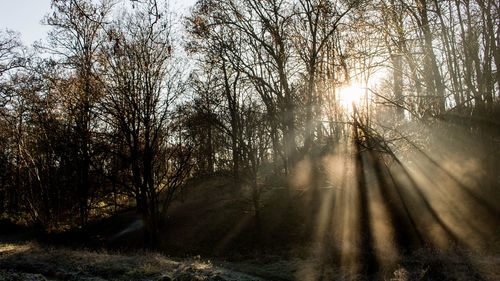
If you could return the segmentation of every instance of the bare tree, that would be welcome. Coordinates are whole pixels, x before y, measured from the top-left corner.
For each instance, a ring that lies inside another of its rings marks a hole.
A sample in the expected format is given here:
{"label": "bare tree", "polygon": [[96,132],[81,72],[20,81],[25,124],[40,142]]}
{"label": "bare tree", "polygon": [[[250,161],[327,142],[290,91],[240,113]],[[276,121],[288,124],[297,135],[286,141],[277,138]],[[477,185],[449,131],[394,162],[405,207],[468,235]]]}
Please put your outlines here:
{"label": "bare tree", "polygon": [[80,223],[83,228],[87,223],[89,208],[89,198],[92,187],[97,185],[91,179],[92,167],[93,145],[92,132],[96,123],[96,116],[95,105],[99,101],[101,94],[98,87],[96,70],[98,49],[106,39],[103,29],[107,17],[113,4],[107,0],[99,3],[83,0],[69,0],[67,1],[52,1],[53,14],[47,16],[46,23],[53,29],[49,33],[49,45],[45,48],[58,57],[63,65],[67,66],[69,75],[74,77],[74,87],[68,88],[66,94],[66,102],[68,113],[71,117],[71,121],[73,128],[72,135],[75,147],[73,152],[76,170],[78,171],[77,181],[77,192],[80,199]]}
{"label": "bare tree", "polygon": [[133,13],[124,12],[125,16],[114,24],[111,41],[104,50],[103,56],[107,58],[105,68],[106,74],[101,82],[107,90],[103,105],[105,120],[112,130],[111,134],[113,142],[124,140],[122,151],[116,151],[120,156],[125,166],[130,172],[129,184],[130,194],[136,199],[138,212],[144,217],[147,243],[153,243],[157,240],[162,214],[166,211],[176,189],[180,187],[190,170],[189,151],[176,142],[170,125],[172,121],[171,110],[176,100],[183,91],[182,84],[183,77],[178,62],[173,56],[172,23],[167,10],[155,1],[147,1],[137,7]]}

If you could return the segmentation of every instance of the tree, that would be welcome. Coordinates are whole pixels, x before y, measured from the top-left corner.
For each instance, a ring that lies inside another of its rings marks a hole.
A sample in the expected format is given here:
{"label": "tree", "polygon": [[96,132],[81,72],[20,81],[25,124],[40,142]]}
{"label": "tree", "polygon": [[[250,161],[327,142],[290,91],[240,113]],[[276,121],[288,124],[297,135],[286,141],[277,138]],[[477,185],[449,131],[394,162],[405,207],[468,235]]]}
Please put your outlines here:
{"label": "tree", "polygon": [[320,65],[325,61],[325,50],[338,30],[337,29],[346,15],[355,7],[358,5],[357,1],[348,2],[345,6],[338,2],[306,0],[300,0],[295,7],[297,15],[294,22],[294,32],[296,35],[294,42],[297,53],[305,67],[305,80],[304,93],[306,116],[304,148],[304,153],[309,151],[314,140],[312,131],[317,130],[317,136],[321,136],[322,130],[318,124],[321,117],[320,103],[322,99],[321,93],[317,88],[320,84],[320,80],[326,79],[322,75]]}
{"label": "tree", "polygon": [[145,223],[145,242],[153,246],[157,240],[162,219],[175,192],[182,184],[190,170],[189,149],[176,142],[172,125],[172,109],[177,99],[183,91],[182,72],[172,52],[173,44],[172,23],[167,10],[155,1],[147,1],[138,6],[133,13],[125,12],[123,19],[114,23],[111,41],[103,50],[104,68],[106,74],[101,81],[106,93],[102,106],[104,111],[105,121],[109,126],[111,141],[121,149],[114,152],[122,159],[124,167],[130,172],[122,181],[129,186],[129,193],[135,198],[138,212],[142,215]]}
{"label": "tree", "polygon": [[70,140],[74,146],[72,150],[74,164],[77,174],[75,180],[79,203],[81,227],[85,227],[87,223],[90,201],[90,194],[97,186],[96,182],[92,182],[92,172],[93,142],[93,130],[97,122],[95,107],[101,96],[97,81],[96,67],[98,50],[105,40],[103,28],[112,7],[112,2],[104,1],[97,3],[85,0],[69,0],[65,1],[52,1],[53,14],[46,17],[46,23],[53,29],[49,33],[49,45],[45,48],[58,57],[60,63],[68,68],[66,75],[70,76],[73,83],[72,87],[67,87],[65,104],[72,127]]}
{"label": "tree", "polygon": [[3,214],[7,207],[9,195],[13,194],[14,171],[15,167],[12,153],[13,147],[11,147],[12,141],[11,141],[14,136],[14,128],[12,122],[12,115],[7,105],[10,104],[14,96],[13,86],[8,77],[9,72],[19,67],[22,60],[20,56],[22,45],[17,34],[11,31],[0,31],[0,132],[0,154],[0,168],[2,172],[0,172],[0,215]]}

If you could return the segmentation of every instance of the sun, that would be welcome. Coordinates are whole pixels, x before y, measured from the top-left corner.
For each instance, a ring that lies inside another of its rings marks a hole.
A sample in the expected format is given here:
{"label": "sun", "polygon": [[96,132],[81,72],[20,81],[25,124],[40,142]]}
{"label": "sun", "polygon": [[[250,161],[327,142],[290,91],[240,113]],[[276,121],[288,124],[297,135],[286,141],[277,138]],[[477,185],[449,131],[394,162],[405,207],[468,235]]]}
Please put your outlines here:
{"label": "sun", "polygon": [[340,88],[339,93],[339,101],[343,108],[344,107],[348,111],[352,110],[353,104],[357,106],[358,108],[362,103],[362,102],[366,97],[366,87],[362,87],[361,85],[357,84],[350,84]]}

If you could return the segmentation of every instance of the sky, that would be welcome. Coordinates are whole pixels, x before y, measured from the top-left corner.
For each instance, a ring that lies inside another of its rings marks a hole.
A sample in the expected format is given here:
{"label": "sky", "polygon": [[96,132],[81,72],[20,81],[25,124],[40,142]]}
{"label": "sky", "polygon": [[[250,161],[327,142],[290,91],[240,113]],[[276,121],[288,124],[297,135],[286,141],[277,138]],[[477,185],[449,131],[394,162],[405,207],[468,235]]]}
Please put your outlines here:
{"label": "sky", "polygon": [[45,14],[47,14],[50,10],[50,0],[0,0],[0,28],[3,32],[7,29],[13,30],[21,33],[21,39],[25,45],[30,45],[35,41],[44,38],[49,28],[41,25],[41,21]]}
{"label": "sky", "polygon": [[[48,27],[41,24],[41,21],[46,14],[50,12],[50,6],[51,0],[0,0],[0,30],[4,31],[8,29],[19,32],[21,35],[21,40],[26,45],[30,45],[38,40],[44,39],[49,29]],[[185,10],[195,2],[195,0],[175,0],[171,1],[173,9],[178,10]]]}

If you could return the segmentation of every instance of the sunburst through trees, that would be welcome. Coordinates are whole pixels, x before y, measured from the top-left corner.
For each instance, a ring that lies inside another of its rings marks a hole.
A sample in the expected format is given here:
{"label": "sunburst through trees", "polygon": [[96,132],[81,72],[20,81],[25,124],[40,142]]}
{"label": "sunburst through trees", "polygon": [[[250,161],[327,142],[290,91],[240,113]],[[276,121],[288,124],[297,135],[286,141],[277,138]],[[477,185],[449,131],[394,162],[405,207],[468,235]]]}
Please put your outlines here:
{"label": "sunburst through trees", "polygon": [[276,253],[286,258],[299,258],[302,266],[293,272],[293,280],[486,280],[491,273],[485,265],[470,259],[471,253],[498,256],[500,180],[497,169],[500,152],[500,37],[500,5],[495,1],[366,0],[196,0],[185,17],[177,17],[165,0],[128,1],[52,0],[52,12],[44,20],[51,28],[48,43],[37,46],[41,56],[25,51],[12,32],[0,33],[0,215],[12,221],[36,226],[41,232],[61,232],[72,228],[90,232],[91,225],[106,217],[119,218],[122,211],[134,208],[137,214],[119,231],[113,231],[103,245],[141,232],[148,247],[185,253],[204,253],[215,256]]}

